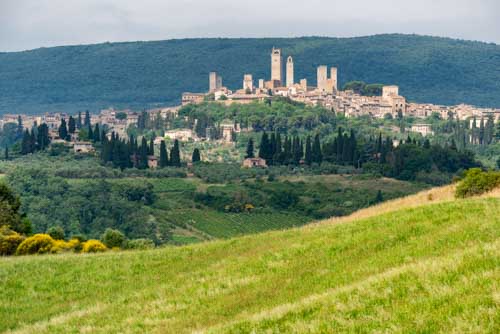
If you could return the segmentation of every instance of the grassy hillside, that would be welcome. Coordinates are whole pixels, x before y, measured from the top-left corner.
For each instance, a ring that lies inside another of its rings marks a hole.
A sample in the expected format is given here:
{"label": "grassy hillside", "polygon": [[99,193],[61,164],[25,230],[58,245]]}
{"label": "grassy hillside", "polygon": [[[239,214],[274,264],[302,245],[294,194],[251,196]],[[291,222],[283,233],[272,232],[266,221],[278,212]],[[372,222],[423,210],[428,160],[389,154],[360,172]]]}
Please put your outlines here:
{"label": "grassy hillside", "polygon": [[500,249],[500,191],[489,197],[454,201],[449,187],[435,192],[427,192],[405,199],[400,199],[381,205],[381,216],[372,208],[362,214],[364,218],[349,222],[350,218],[305,228],[263,234],[197,245],[138,252],[123,252],[84,256],[80,255],[18,257],[0,259],[0,330],[16,333],[56,333],[81,332],[106,333],[129,332],[178,333],[195,331],[212,333],[289,332],[423,332],[497,333],[500,326],[498,288]]}
{"label": "grassy hillside", "polygon": [[378,35],[369,37],[343,38],[225,39],[198,39],[121,43],[45,48],[22,52],[0,53],[0,113],[13,112],[40,112],[50,110],[94,110],[108,106],[141,108],[149,106],[179,103],[181,91],[205,91],[208,87],[208,71],[217,70],[223,77],[224,83],[232,87],[240,87],[243,73],[253,73],[256,79],[269,77],[270,51],[273,46],[281,47],[285,55],[292,54],[294,58],[297,78],[306,78],[314,85],[317,65],[324,64],[338,67],[340,84],[353,80],[363,80],[370,83],[396,84],[401,86],[401,92],[411,100],[448,104],[465,103],[500,107],[500,84],[498,80],[500,64],[500,45],[413,35]]}

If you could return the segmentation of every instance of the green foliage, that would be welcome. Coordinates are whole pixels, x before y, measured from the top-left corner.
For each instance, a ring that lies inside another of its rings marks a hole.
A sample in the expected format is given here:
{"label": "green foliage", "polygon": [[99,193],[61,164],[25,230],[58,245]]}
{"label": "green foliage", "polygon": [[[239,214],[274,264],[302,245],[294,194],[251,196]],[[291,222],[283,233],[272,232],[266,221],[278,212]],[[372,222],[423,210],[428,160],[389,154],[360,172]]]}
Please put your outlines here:
{"label": "green foliage", "polygon": [[146,239],[142,238],[143,239],[139,239],[127,240],[125,244],[125,248],[127,249],[140,250],[151,249],[155,247],[154,241],[150,239]]}
{"label": "green foliage", "polygon": [[25,237],[18,233],[10,229],[6,226],[2,226],[0,229],[0,256],[10,255],[14,255],[19,245],[25,238]]}
{"label": "green foliage", "polygon": [[361,81],[352,81],[347,83],[343,86],[343,90],[351,90],[358,94],[365,96],[381,96],[382,94],[382,89],[384,85],[382,84],[366,84],[365,82]]}
{"label": "green foliage", "polygon": [[60,226],[52,226],[47,230],[47,234],[51,236],[54,240],[64,240],[65,238],[65,234],[64,229]]}
{"label": "green foliage", "polygon": [[496,171],[489,171],[485,172],[478,168],[474,168],[467,171],[464,178],[460,182],[457,186],[455,196],[461,198],[463,198],[481,194],[492,190],[495,188],[500,186],[500,172]]}
{"label": "green foliage", "polygon": [[125,235],[121,232],[118,230],[107,228],[101,237],[101,241],[109,248],[114,248],[116,247],[121,248],[125,245],[126,239]]}
{"label": "green foliage", "polygon": [[[500,97],[494,93],[500,90],[497,73],[499,45],[414,35],[378,35],[369,37],[349,38],[323,38],[317,37],[268,39],[191,39],[148,42],[116,43],[38,49],[30,51],[10,53],[0,53],[0,82],[10,83],[0,86],[0,113],[29,112],[54,109],[76,112],[87,109],[98,110],[112,105],[117,108],[128,107],[138,109],[157,106],[158,100],[170,105],[179,104],[181,93],[185,91],[208,91],[206,76],[214,69],[221,74],[227,87],[240,87],[242,73],[246,73],[250,63],[254,77],[265,78],[269,76],[269,53],[273,46],[280,46],[285,54],[291,54],[300,66],[296,66],[296,76],[315,83],[315,65],[322,64],[339,67],[339,85],[354,80],[399,85],[403,94],[411,100],[448,104],[471,103],[469,104],[496,106],[500,105]],[[41,88],[39,79],[44,78],[45,84]]]}

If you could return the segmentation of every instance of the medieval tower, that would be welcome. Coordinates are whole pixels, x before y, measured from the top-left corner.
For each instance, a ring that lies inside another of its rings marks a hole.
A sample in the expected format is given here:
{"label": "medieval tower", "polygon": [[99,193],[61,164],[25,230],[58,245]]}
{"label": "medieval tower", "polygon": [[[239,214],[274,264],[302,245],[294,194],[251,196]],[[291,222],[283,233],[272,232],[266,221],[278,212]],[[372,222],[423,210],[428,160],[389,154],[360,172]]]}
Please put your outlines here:
{"label": "medieval tower", "polygon": [[292,87],[294,84],[294,66],[293,59],[290,55],[287,59],[286,68],[286,87]]}
{"label": "medieval tower", "polygon": [[326,90],[328,77],[327,70],[327,66],[323,65],[317,67],[317,86],[319,90],[324,91]]}
{"label": "medieval tower", "polygon": [[275,82],[275,80],[280,82],[280,85],[283,81],[282,74],[282,62],[281,49],[277,49],[273,47],[271,57],[271,80]]}

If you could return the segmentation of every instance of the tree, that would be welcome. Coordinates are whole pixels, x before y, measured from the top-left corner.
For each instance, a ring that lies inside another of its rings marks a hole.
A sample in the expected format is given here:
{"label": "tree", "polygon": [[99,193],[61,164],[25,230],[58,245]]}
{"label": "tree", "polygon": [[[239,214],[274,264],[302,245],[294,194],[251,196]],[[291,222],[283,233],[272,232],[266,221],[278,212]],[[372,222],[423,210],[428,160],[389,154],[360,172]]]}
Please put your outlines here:
{"label": "tree", "polygon": [[167,167],[169,162],[168,159],[168,153],[166,147],[165,141],[163,140],[162,139],[160,146],[160,155],[159,164],[161,168]]}
{"label": "tree", "polygon": [[311,165],[313,161],[313,157],[311,143],[311,138],[309,135],[306,139],[305,152],[305,162],[307,165]]}
{"label": "tree", "polygon": [[176,140],[174,140],[174,144],[172,148],[170,154],[171,152],[170,160],[170,164],[175,167],[179,167],[181,166],[180,153],[179,142],[176,138]]}
{"label": "tree", "polygon": [[100,128],[98,123],[96,123],[93,132],[93,136],[92,138],[94,142],[100,142],[101,140],[101,133]]}
{"label": "tree", "polygon": [[58,132],[59,136],[60,139],[67,140],[68,138],[68,131],[65,119],[63,119],[65,118],[61,119],[61,124],[60,124]]}
{"label": "tree", "polygon": [[320,141],[319,136],[320,135],[316,134],[314,141],[312,145],[311,153],[312,157],[312,162],[319,164],[321,164],[323,160],[323,158]]}
{"label": "tree", "polygon": [[101,237],[101,241],[109,248],[123,247],[126,240],[125,235],[121,232],[120,231],[115,229],[107,228]]}
{"label": "tree", "polygon": [[254,143],[252,138],[250,138],[247,144],[246,153],[245,159],[246,158],[254,158]]}
{"label": "tree", "polygon": [[27,220],[25,216],[20,214],[21,201],[7,185],[0,183],[0,228],[5,226],[10,229],[19,233],[26,234],[31,232],[31,223]]}
{"label": "tree", "polygon": [[82,127],[82,118],[81,111],[79,111],[78,113],[77,122],[76,120],[76,125],[77,129],[81,129]]}
{"label": "tree", "polygon": [[259,157],[268,161],[272,158],[271,146],[270,145],[269,138],[266,132],[264,131],[262,135],[262,136],[259,148]]}
{"label": "tree", "polygon": [[155,153],[154,147],[154,143],[153,138],[151,138],[149,144],[149,146],[148,151],[149,155],[154,155]]}
{"label": "tree", "polygon": [[47,232],[54,240],[64,240],[65,238],[65,234],[64,230],[61,226],[57,225],[58,226],[53,226],[48,229]]}
{"label": "tree", "polygon": [[68,126],[68,131],[70,134],[74,134],[76,130],[76,124],[75,119],[71,116],[69,117]]}
{"label": "tree", "polygon": [[148,168],[148,145],[145,137],[142,137],[141,144],[139,151],[139,157],[138,168],[140,169],[144,169]]}
{"label": "tree", "polygon": [[84,126],[86,127],[90,127],[91,125],[91,119],[90,114],[88,110],[86,110],[85,115],[84,122]]}
{"label": "tree", "polygon": [[383,200],[383,196],[381,190],[378,190],[374,201],[375,205],[377,203],[381,203]]}
{"label": "tree", "polygon": [[192,158],[192,162],[195,163],[201,161],[200,152],[198,148],[195,148],[193,151]]}
{"label": "tree", "polygon": [[9,160],[9,152],[8,147],[5,147],[5,157],[4,155],[5,160]]}

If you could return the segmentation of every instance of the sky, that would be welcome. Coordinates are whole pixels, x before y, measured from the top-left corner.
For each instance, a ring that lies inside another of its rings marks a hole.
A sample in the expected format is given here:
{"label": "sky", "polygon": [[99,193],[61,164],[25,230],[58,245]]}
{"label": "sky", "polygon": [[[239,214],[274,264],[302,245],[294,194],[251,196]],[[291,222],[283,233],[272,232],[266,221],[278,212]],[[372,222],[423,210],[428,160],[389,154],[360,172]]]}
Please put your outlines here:
{"label": "sky", "polygon": [[250,0],[246,1],[230,0],[0,0],[0,51],[17,51],[43,47],[108,42],[205,37],[279,37],[312,36],[351,37],[387,33],[412,33],[500,43],[500,0],[308,0]]}

